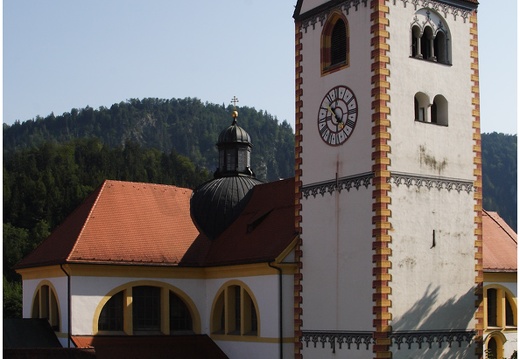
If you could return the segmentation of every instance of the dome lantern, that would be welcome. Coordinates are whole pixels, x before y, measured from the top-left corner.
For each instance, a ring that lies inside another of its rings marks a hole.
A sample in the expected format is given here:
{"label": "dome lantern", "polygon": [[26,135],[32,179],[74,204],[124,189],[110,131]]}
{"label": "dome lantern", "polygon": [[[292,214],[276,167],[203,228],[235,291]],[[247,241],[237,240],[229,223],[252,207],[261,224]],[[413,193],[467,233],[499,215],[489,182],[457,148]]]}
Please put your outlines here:
{"label": "dome lantern", "polygon": [[[197,228],[209,238],[215,239],[239,216],[249,200],[253,187],[261,183],[250,168],[250,157],[252,145],[249,134],[237,124],[238,113],[235,106],[232,115],[233,121],[231,125],[220,133],[217,144],[219,155],[219,166],[214,175],[214,179],[201,185],[194,190],[190,203],[191,216]],[[235,105],[238,100],[235,96],[232,101]]]}
{"label": "dome lantern", "polygon": [[[232,114],[233,120],[231,125],[220,133],[217,144],[219,155],[219,166],[215,174],[215,178],[218,178],[226,176],[244,175],[253,177],[255,176],[250,167],[250,159],[252,144],[249,134],[237,124],[238,111],[237,111],[235,106]],[[232,101],[235,105],[238,100],[235,96]]]}

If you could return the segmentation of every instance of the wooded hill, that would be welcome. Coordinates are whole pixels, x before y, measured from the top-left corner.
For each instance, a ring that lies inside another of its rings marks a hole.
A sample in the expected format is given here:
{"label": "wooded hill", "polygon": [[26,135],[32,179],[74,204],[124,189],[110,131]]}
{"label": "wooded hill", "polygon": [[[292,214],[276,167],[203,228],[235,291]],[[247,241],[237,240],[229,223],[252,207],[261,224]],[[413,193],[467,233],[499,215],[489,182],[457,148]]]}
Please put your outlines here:
{"label": "wooded hill", "polygon": [[[106,147],[117,148],[131,142],[147,149],[153,148],[166,153],[174,152],[187,157],[196,167],[214,171],[217,164],[217,150],[215,146],[219,133],[232,123],[232,107],[201,102],[196,98],[170,99],[145,98],[141,100],[133,99],[113,105],[109,108],[101,107],[96,110],[88,106],[83,109],[74,109],[60,116],[51,115],[22,122],[17,122],[11,126],[4,125],[4,151],[8,152],[38,146],[48,141],[61,143],[80,138],[98,138]],[[280,178],[287,178],[293,176],[294,160],[294,138],[292,129],[286,121],[280,123],[270,114],[247,107],[239,107],[238,124],[250,134],[253,144],[251,162],[258,179],[271,181]]]}
{"label": "wooded hill", "polygon": [[[110,107],[75,109],[60,116],[51,115],[9,125],[4,124],[3,185],[4,217],[3,229],[4,251],[4,317],[20,316],[21,312],[21,290],[18,277],[11,269],[13,265],[38,245],[77,206],[106,179],[172,184],[183,187],[193,188],[210,179],[217,166],[217,150],[215,144],[220,132],[232,123],[232,107],[205,103],[193,98],[164,100],[148,98],[141,100],[133,99]],[[294,176],[294,132],[287,122],[281,122],[266,112],[240,106],[238,122],[251,136],[253,143],[251,163],[258,179],[269,181]],[[482,134],[483,158],[483,180],[484,208],[497,212],[516,230],[516,135]]]}

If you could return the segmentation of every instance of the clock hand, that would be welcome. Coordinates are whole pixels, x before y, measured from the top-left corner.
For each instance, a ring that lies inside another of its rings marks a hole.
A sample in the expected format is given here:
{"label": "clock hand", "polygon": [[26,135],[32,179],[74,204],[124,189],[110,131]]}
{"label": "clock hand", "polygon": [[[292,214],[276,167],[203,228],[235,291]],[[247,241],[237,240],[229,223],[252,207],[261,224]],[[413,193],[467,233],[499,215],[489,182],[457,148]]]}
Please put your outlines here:
{"label": "clock hand", "polygon": [[344,124],[342,118],[338,118],[337,114],[335,112],[335,108],[331,108],[330,106],[327,106],[328,110],[332,113],[338,124],[341,130],[342,129],[344,128]]}
{"label": "clock hand", "polygon": [[339,121],[341,120],[338,120],[338,118],[334,110],[336,109],[330,107],[330,106],[327,105],[327,108],[338,122]]}

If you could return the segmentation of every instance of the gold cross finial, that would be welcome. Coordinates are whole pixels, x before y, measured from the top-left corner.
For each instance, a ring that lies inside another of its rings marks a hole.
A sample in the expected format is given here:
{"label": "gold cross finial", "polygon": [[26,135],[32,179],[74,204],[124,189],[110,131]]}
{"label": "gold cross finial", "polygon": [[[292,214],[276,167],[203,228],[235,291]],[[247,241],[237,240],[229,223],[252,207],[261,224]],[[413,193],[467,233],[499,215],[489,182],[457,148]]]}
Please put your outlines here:
{"label": "gold cross finial", "polygon": [[235,96],[234,95],[230,103],[233,103],[234,107],[233,111],[232,116],[234,120],[233,124],[237,123],[236,122],[236,118],[238,117],[238,111],[236,111],[236,103],[239,102],[238,98]]}
{"label": "gold cross finial", "polygon": [[231,101],[232,104],[233,102],[234,108],[235,110],[236,108],[236,103],[239,102],[238,98],[235,96],[234,95]]}

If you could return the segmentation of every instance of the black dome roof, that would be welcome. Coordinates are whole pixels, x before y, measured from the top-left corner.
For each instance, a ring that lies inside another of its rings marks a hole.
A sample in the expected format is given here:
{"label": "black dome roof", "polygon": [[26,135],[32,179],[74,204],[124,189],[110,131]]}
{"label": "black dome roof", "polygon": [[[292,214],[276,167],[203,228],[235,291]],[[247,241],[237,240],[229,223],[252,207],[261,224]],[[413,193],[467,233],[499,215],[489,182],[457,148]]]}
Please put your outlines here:
{"label": "black dome roof", "polygon": [[237,124],[236,118],[234,118],[233,123],[227,128],[222,131],[219,135],[218,139],[217,146],[223,144],[243,143],[252,146],[250,137],[248,133],[242,128]]}
{"label": "black dome roof", "polygon": [[214,179],[203,184],[194,190],[190,203],[190,208],[191,216],[198,229],[211,239],[218,237],[240,214],[250,198],[250,190],[256,185],[263,182],[249,176],[228,176]]}

